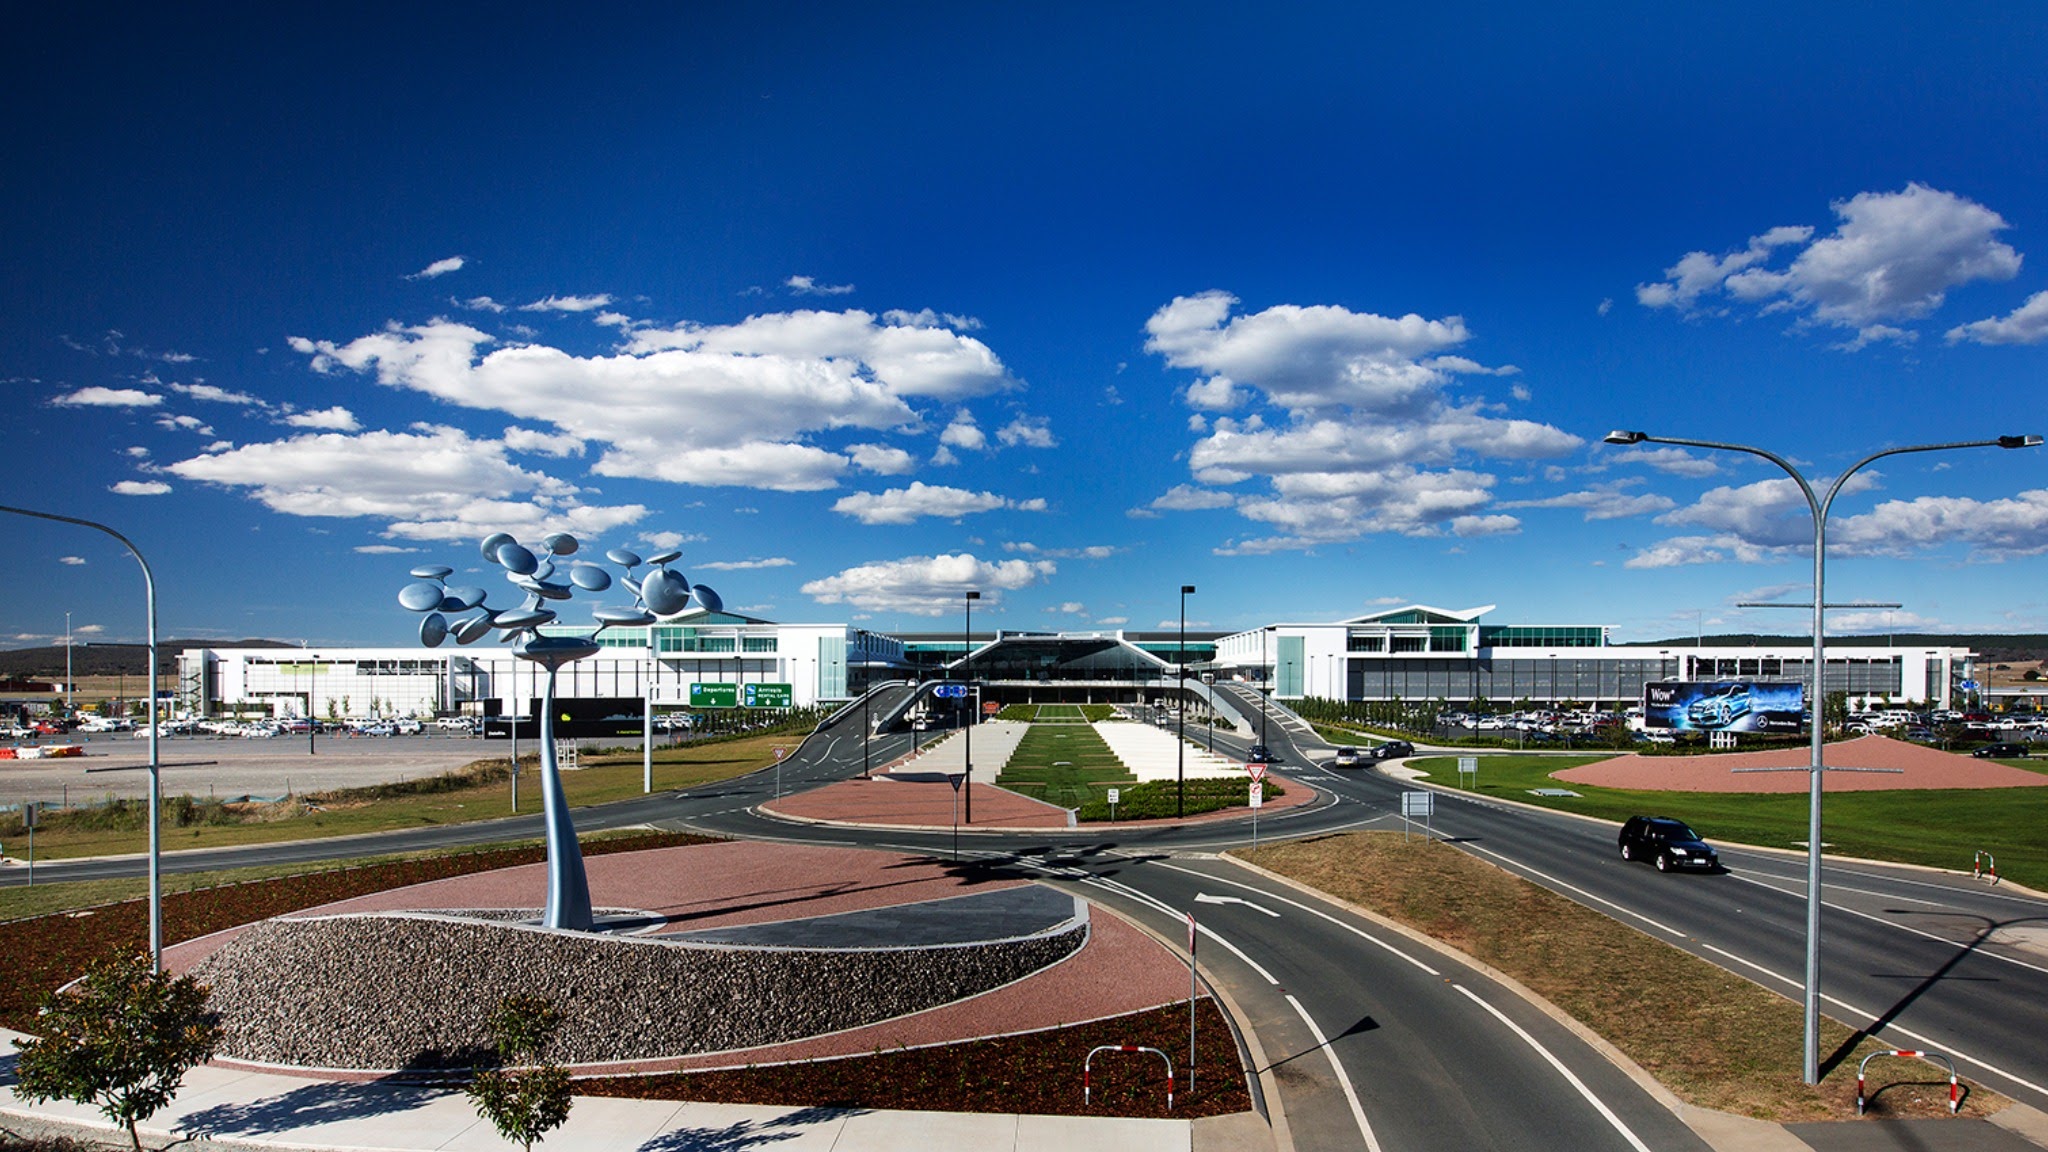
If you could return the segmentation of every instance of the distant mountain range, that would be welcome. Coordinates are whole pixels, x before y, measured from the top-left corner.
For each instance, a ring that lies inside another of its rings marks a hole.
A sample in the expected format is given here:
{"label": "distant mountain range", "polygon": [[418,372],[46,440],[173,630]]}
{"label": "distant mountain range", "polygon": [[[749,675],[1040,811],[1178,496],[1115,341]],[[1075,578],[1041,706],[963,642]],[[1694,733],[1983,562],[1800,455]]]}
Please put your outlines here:
{"label": "distant mountain range", "polygon": [[[74,677],[127,675],[142,676],[147,673],[148,649],[146,644],[95,643],[77,645],[72,648],[72,673]],[[66,651],[63,645],[0,651],[0,679],[63,677],[66,669]],[[158,641],[159,676],[175,675],[177,654],[186,649],[202,647],[262,647],[295,648],[299,645],[263,639],[231,640],[170,639]]]}

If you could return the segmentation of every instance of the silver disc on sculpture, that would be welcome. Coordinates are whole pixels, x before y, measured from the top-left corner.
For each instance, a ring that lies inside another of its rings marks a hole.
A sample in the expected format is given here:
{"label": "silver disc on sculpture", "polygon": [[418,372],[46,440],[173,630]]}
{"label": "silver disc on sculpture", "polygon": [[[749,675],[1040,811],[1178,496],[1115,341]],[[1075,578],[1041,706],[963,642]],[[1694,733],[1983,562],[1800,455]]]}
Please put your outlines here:
{"label": "silver disc on sculpture", "polygon": [[431,612],[440,608],[444,597],[444,590],[437,581],[422,580],[406,585],[399,593],[399,603],[408,610],[416,612]]}
{"label": "silver disc on sculpture", "polygon": [[508,543],[516,543],[516,538],[509,533],[499,532],[488,536],[480,543],[480,550],[483,556],[488,562],[499,563],[497,552],[499,548]]}
{"label": "silver disc on sculpture", "polygon": [[532,552],[515,542],[508,542],[500,546],[495,557],[496,562],[508,571],[518,574],[530,574],[536,570],[539,562]]}
{"label": "silver disc on sculpture", "polygon": [[610,574],[603,569],[593,565],[580,563],[572,566],[569,574],[570,580],[576,587],[593,592],[602,592],[608,590],[611,584]]}
{"label": "silver disc on sculpture", "polygon": [[641,595],[642,583],[629,575],[620,577],[620,583],[629,590],[637,597]]}
{"label": "silver disc on sculpture", "polygon": [[[462,606],[454,611],[466,611],[483,604],[488,594],[483,588],[474,586],[459,586],[446,590],[447,600],[459,601]],[[444,607],[443,611],[449,611]]]}
{"label": "silver disc on sculpture", "polygon": [[493,626],[507,632],[513,632],[546,624],[556,619],[556,614],[553,610],[542,608],[501,613],[493,620]]}
{"label": "silver disc on sculpture", "polygon": [[465,645],[473,643],[489,633],[492,627],[492,616],[483,615],[462,620],[455,625],[453,633],[458,643]]}
{"label": "silver disc on sculpture", "polygon": [[608,625],[646,625],[654,623],[656,619],[651,613],[639,608],[626,608],[598,607],[593,610],[593,617],[602,623]]}
{"label": "silver disc on sculpture", "polygon": [[662,552],[647,558],[646,563],[657,566],[663,565],[678,559],[681,555],[681,551],[671,550]]}
{"label": "silver disc on sculpture", "polygon": [[688,585],[678,576],[663,569],[658,569],[643,580],[640,587],[640,599],[647,609],[659,616],[671,616],[683,610],[689,602],[690,590]]}
{"label": "silver disc on sculpture", "polygon": [[579,549],[579,543],[573,535],[566,533],[558,533],[547,536],[542,542],[542,546],[555,555],[564,556],[573,554]]}
{"label": "silver disc on sculpture", "polygon": [[570,585],[542,580],[527,576],[511,575],[511,582],[539,599],[548,600],[566,600],[571,598],[573,591]]}
{"label": "silver disc on sculpture", "polygon": [[639,555],[627,549],[617,548],[606,551],[606,558],[616,564],[629,568],[639,565],[643,562]]}
{"label": "silver disc on sculpture", "polygon": [[692,591],[692,596],[702,608],[710,612],[723,612],[722,599],[716,592],[706,585],[698,583]]}
{"label": "silver disc on sculpture", "polygon": [[552,578],[556,571],[556,565],[552,557],[543,553],[536,553],[537,565],[531,574],[537,579],[546,580]]}
{"label": "silver disc on sculpture", "polygon": [[422,619],[419,630],[419,639],[424,646],[429,648],[438,647],[448,635],[447,621],[441,613],[435,611]]}
{"label": "silver disc on sculpture", "polygon": [[412,577],[420,579],[437,580],[445,578],[454,571],[451,567],[439,565],[424,565],[411,569],[410,573]]}

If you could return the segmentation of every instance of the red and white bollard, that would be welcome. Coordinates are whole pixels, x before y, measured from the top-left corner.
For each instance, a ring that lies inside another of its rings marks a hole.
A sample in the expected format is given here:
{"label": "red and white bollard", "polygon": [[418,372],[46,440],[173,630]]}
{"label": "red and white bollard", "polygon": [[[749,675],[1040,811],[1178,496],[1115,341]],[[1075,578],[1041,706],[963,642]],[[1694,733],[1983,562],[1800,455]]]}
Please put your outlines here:
{"label": "red and white bollard", "polygon": [[1866,1101],[1866,1088],[1865,1070],[1870,1060],[1880,1056],[1887,1056],[1938,1061],[1947,1066],[1949,1071],[1949,1110],[1952,1115],[1959,1111],[1959,1082],[1953,1062],[1943,1054],[1925,1050],[1881,1050],[1867,1054],[1859,1064],[1857,1082],[1857,1115],[1864,1115]]}
{"label": "red and white bollard", "polygon": [[1152,1047],[1128,1045],[1104,1045],[1091,1049],[1084,1061],[1084,1107],[1092,1102],[1092,1060],[1096,1054],[1107,1051],[1128,1053],[1137,1052],[1150,1052],[1160,1057],[1166,1066],[1166,1090],[1168,1111],[1172,1110],[1174,1102],[1175,1078],[1170,1058],[1162,1051]]}

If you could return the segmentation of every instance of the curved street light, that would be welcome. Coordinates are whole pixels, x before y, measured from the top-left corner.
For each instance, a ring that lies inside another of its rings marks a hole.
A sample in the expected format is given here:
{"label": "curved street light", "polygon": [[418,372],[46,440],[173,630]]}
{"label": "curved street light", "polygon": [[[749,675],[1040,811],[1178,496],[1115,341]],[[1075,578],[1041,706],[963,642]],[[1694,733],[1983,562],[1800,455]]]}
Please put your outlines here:
{"label": "curved street light", "polygon": [[159,752],[157,614],[153,575],[141,553],[127,537],[109,526],[90,520],[1,505],[0,512],[4,512],[93,528],[114,537],[134,556],[142,570],[145,586],[147,625],[149,718],[148,723],[149,764],[148,849],[149,947],[153,971],[162,971],[162,925],[161,862],[159,816],[161,801],[161,764]]}
{"label": "curved street light", "polygon": [[1839,474],[1823,496],[1817,496],[1812,484],[1782,456],[1753,446],[1683,438],[1655,436],[1639,431],[1614,430],[1603,438],[1607,444],[1624,445],[1655,443],[1745,453],[1766,459],[1791,477],[1807,500],[1814,524],[1811,685],[1810,693],[1811,721],[1804,1014],[1803,1066],[1805,1083],[1818,1084],[1819,946],[1821,901],[1822,802],[1824,763],[1824,559],[1826,520],[1834,500],[1852,475],[1875,460],[1902,454],[1984,447],[2009,449],[2037,447],[2043,443],[2042,435],[2005,435],[1993,439],[1904,446],[1871,453]]}

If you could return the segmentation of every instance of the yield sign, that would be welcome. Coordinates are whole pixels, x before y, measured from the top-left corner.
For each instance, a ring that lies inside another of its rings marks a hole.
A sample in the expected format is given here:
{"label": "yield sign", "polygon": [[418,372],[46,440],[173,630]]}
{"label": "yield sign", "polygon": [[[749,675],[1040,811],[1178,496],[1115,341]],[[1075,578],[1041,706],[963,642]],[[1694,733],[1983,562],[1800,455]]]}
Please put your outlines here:
{"label": "yield sign", "polygon": [[1247,763],[1247,769],[1253,781],[1263,781],[1267,773],[1268,765],[1262,762]]}

